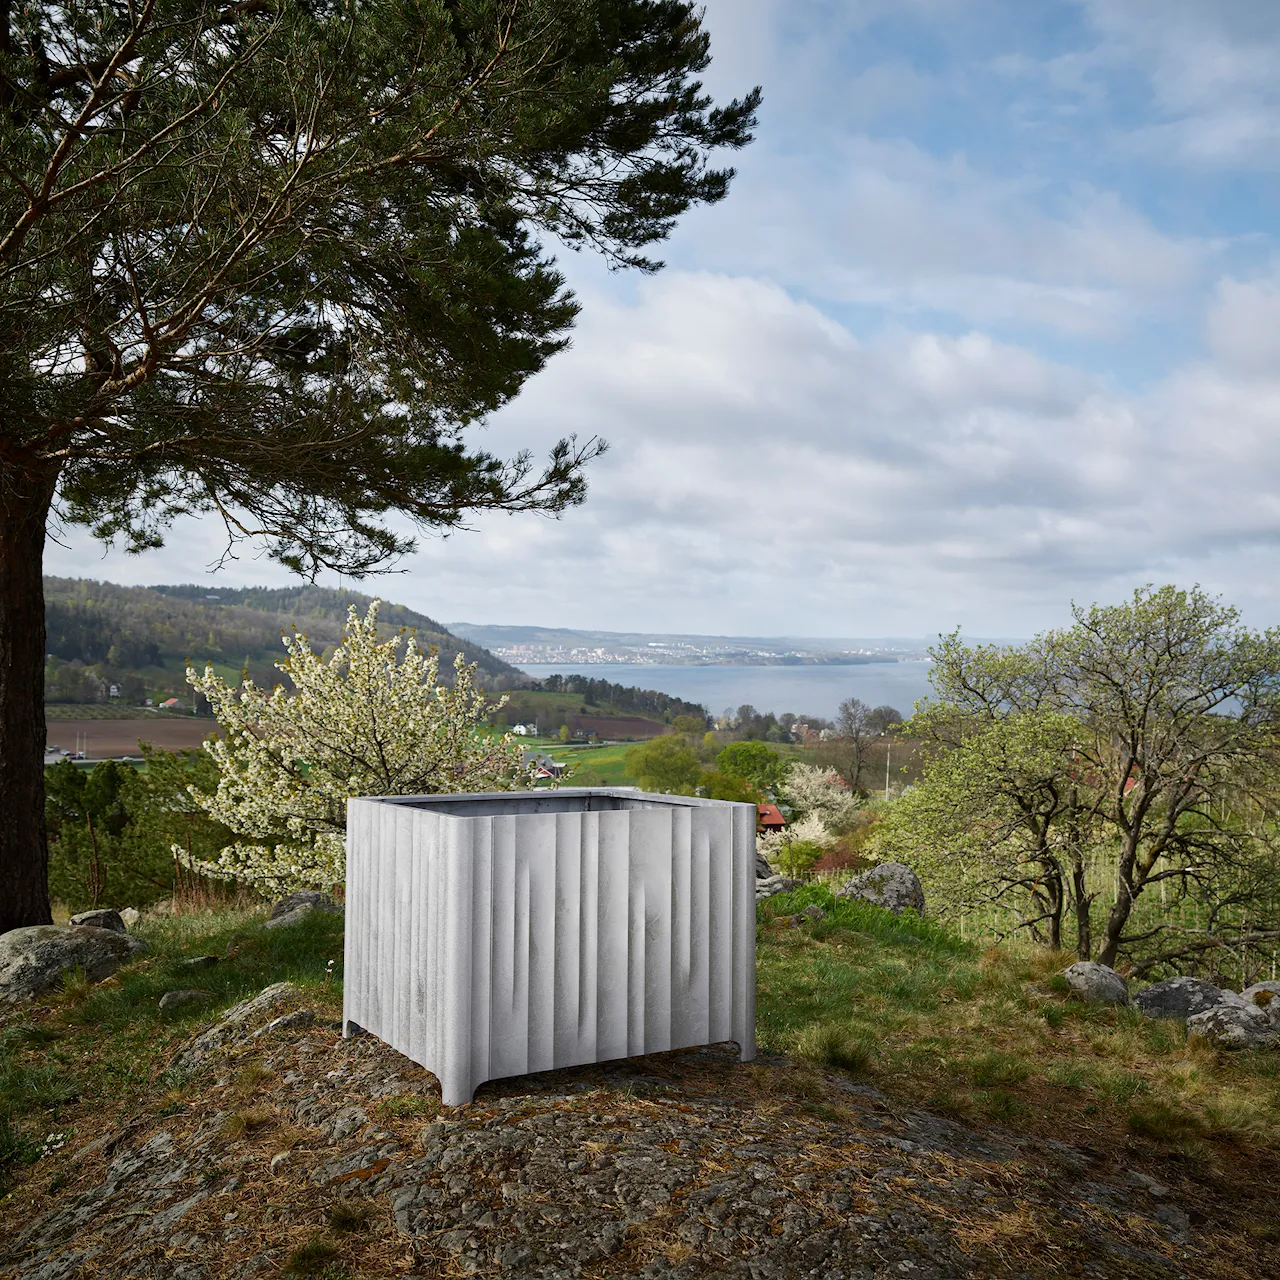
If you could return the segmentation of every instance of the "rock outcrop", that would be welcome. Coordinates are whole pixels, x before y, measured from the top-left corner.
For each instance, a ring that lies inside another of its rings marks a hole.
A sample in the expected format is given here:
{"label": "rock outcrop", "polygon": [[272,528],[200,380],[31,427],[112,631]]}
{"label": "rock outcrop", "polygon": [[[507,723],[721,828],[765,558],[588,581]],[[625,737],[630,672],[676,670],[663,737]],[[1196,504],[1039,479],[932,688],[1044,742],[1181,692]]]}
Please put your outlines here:
{"label": "rock outcrop", "polygon": [[854,877],[838,893],[838,897],[860,899],[899,915],[908,907],[923,915],[925,908],[925,896],[919,879],[911,868],[896,862],[885,862]]}
{"label": "rock outcrop", "polygon": [[1063,971],[1062,976],[1077,996],[1089,1003],[1106,1004],[1124,1006],[1129,1004],[1128,982],[1112,968],[1098,963],[1085,961],[1073,964]]}
{"label": "rock outcrop", "polygon": [[343,914],[343,908],[335,903],[329,895],[317,891],[300,890],[273,904],[270,916],[264,927],[271,928],[287,927],[304,919],[315,911],[330,914]]}
{"label": "rock outcrop", "polygon": [[181,1072],[194,1072],[221,1050],[254,1034],[254,1024],[283,1008],[294,1006],[294,1014],[276,1018],[266,1025],[303,1025],[314,1020],[314,1014],[309,1010],[295,1008],[304,999],[301,990],[292,982],[281,982],[269,986],[255,996],[240,1002],[228,1009],[216,1023],[195,1037],[176,1056],[171,1066]]}
{"label": "rock outcrop", "polygon": [[108,929],[123,933],[127,931],[125,921],[120,913],[111,909],[97,909],[80,913],[71,917],[68,923],[73,926],[84,926]]}
{"label": "rock outcrop", "polygon": [[15,929],[0,936],[0,1001],[17,1002],[40,994],[55,986],[67,971],[80,968],[90,981],[100,981],[136,955],[146,951],[145,944],[121,931],[81,925],[67,926],[43,925]]}
{"label": "rock outcrop", "polygon": [[1185,1020],[1221,1005],[1232,1004],[1242,1007],[1252,1007],[1250,1003],[1235,993],[1202,979],[1186,976],[1180,976],[1158,982],[1139,991],[1133,998],[1133,1003],[1145,1016],[1155,1018],[1172,1018]]}
{"label": "rock outcrop", "polygon": [[[1010,1256],[1008,1223],[1053,1224],[1094,1275],[1166,1280],[1210,1275],[1236,1222],[1202,1221],[1189,1241],[1182,1189],[1113,1172],[1110,1161],[1059,1141],[979,1129],[916,1110],[864,1083],[824,1075],[824,1107],[813,1106],[814,1079],[775,1061],[764,1104],[757,1074],[722,1045],[493,1083],[469,1106],[443,1109],[429,1075],[370,1036],[336,1040],[332,1028],[297,1025],[258,1050],[239,1042],[216,1072],[192,1084],[192,1105],[159,1109],[51,1160],[38,1185],[60,1190],[9,1198],[11,1229],[0,1236],[0,1274],[47,1280],[83,1275],[199,1280],[271,1280],[299,1270],[297,1250],[336,1209],[371,1228],[342,1237],[344,1265],[327,1274],[509,1277],[530,1280],[606,1275],[622,1280],[689,1280],[714,1274],[729,1280],[954,1280],[958,1277],[1062,1274],[1066,1268]],[[276,1120],[243,1132],[230,1123],[246,1108],[235,1073],[251,1062],[263,1068],[254,1103]],[[238,1007],[242,1030],[270,1012],[259,997]],[[1264,1259],[1253,1274],[1275,1274]]]}

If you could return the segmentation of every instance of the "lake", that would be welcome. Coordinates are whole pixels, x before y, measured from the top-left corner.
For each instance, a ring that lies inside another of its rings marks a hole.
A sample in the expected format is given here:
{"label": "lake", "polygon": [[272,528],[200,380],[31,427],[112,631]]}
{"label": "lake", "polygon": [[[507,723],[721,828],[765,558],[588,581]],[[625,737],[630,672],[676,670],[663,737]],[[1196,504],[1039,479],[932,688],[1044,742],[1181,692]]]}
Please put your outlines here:
{"label": "lake", "polygon": [[714,716],[748,703],[758,711],[835,719],[840,702],[855,696],[871,706],[890,705],[908,716],[915,701],[930,692],[928,677],[932,664],[927,661],[905,661],[841,666],[691,666],[623,663],[575,664],[524,664],[521,669],[537,679],[553,674],[578,674],[623,685],[652,689],[704,706]]}

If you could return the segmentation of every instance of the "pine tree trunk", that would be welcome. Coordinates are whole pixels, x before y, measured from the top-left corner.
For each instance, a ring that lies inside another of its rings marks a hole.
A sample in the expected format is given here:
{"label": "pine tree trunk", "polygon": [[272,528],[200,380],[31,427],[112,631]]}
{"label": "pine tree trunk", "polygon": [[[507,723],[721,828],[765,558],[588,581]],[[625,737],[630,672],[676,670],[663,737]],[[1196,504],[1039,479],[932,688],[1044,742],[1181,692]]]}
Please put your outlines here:
{"label": "pine tree trunk", "polygon": [[46,522],[56,481],[56,472],[0,456],[0,933],[22,926],[51,922],[44,806],[44,750],[46,743],[43,690],[46,639],[42,574]]}

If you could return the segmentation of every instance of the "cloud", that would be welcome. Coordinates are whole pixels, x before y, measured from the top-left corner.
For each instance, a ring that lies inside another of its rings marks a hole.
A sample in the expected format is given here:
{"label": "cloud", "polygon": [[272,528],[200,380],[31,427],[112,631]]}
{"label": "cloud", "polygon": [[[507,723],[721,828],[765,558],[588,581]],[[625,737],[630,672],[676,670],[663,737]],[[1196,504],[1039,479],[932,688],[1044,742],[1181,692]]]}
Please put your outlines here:
{"label": "cloud", "polygon": [[1219,363],[1235,372],[1272,378],[1280,374],[1280,281],[1273,277],[1244,281],[1229,278],[1220,282],[1207,322],[1207,341]]}
{"label": "cloud", "polygon": [[[1252,0],[1061,0],[1047,21],[1013,0],[805,0],[711,0],[712,90],[721,97],[765,83],[760,141],[743,154],[731,199],[687,216],[666,254],[673,268],[653,279],[609,277],[586,257],[568,263],[585,305],[574,345],[494,418],[481,439],[497,453],[544,449],[568,431],[607,436],[615,448],[594,467],[589,502],[557,522],[534,516],[482,518],[475,532],[426,541],[405,574],[373,585],[438,617],[599,627],[810,634],[925,633],[960,622],[979,634],[1024,634],[1065,617],[1066,601],[1112,598],[1145,581],[1198,581],[1250,606],[1257,621],[1280,620],[1275,560],[1280,531],[1280,275],[1247,268],[1241,246],[1254,215],[1245,205],[1177,221],[1180,200],[1210,203],[1206,167],[1267,170],[1280,152],[1280,11]],[[100,560],[79,536],[72,552],[51,551],[50,569],[137,581],[190,580],[223,549],[214,527],[188,522],[158,555]],[[283,581],[280,569],[248,557],[226,571],[228,581]],[[1259,262],[1275,251],[1267,225],[1250,242]]]}
{"label": "cloud", "polygon": [[635,307],[596,306],[593,329],[494,427],[498,438],[527,439],[551,427],[601,427],[616,446],[597,470],[589,504],[559,524],[486,521],[479,536],[433,545],[418,560],[433,581],[457,582],[494,572],[504,585],[487,609],[482,591],[469,612],[487,617],[592,620],[605,611],[619,626],[759,630],[761,600],[783,603],[780,630],[858,634],[873,617],[884,630],[923,629],[976,615],[1003,629],[1112,586],[1162,578],[1210,556],[1276,541],[1280,516],[1269,486],[1280,458],[1280,384],[1264,395],[1211,364],[1184,370],[1141,398],[1122,394],[1104,382],[979,333],[896,332],[865,342],[775,287],[739,278],[672,274],[646,284]]}
{"label": "cloud", "polygon": [[1022,327],[1091,338],[1111,337],[1182,301],[1199,284],[1214,255],[1213,246],[1196,237],[1168,234],[1116,194],[1082,180],[1063,182],[1049,175],[1011,175],[990,170],[959,151],[937,156],[910,139],[841,134],[825,139],[820,159],[813,149],[756,156],[745,162],[731,201],[699,215],[680,241],[680,261],[729,272],[765,275],[822,303],[870,307],[901,318],[943,314],[963,324]]}
{"label": "cloud", "polygon": [[[545,446],[566,431],[604,434],[615,446],[595,467],[589,502],[557,522],[531,516],[483,518],[474,532],[425,541],[405,576],[376,583],[376,589],[442,618],[661,629],[812,634],[921,633],[958,622],[1011,635],[1041,625],[1072,597],[1091,600],[1115,587],[1195,573],[1212,559],[1217,578],[1231,585],[1224,557],[1280,542],[1280,504],[1270,483],[1280,467],[1280,381],[1232,343],[1242,307],[1278,304],[1271,286],[1225,282],[1211,317],[1227,358],[1179,370],[1144,396],[1125,395],[1098,378],[984,334],[894,330],[864,340],[777,286],[739,277],[671,272],[644,282],[632,304],[592,296],[577,343],[492,422],[484,444],[498,451]],[[189,577],[218,551],[209,526],[185,526],[172,553],[133,562],[150,581]],[[242,560],[226,578],[268,581],[279,572]],[[81,558],[55,553],[50,571],[93,571]]]}
{"label": "cloud", "polygon": [[1100,39],[1094,66],[1108,66],[1114,76],[1142,76],[1149,90],[1152,118],[1137,124],[1130,137],[1150,159],[1274,170],[1280,138],[1280,85],[1274,72],[1280,57],[1280,9],[1254,0],[1082,0],[1082,7]]}

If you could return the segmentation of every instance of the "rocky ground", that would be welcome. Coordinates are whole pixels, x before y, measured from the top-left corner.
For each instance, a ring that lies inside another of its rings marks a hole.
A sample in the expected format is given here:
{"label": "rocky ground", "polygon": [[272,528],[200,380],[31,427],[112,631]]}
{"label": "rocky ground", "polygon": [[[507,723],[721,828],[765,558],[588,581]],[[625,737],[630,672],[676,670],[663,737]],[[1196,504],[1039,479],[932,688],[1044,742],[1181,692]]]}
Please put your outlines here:
{"label": "rocky ground", "polygon": [[1280,1274],[1280,1259],[1207,1171],[1129,1166],[1113,1151],[965,1126],[908,1108],[851,1077],[773,1059],[740,1066],[730,1048],[677,1053],[492,1083],[469,1106],[442,1110],[435,1078],[370,1036],[343,1041],[331,1016],[308,1008],[297,991],[281,984],[203,1033],[176,1057],[166,1097],[144,1099],[120,1127],[46,1157],[0,1209],[0,1274],[34,1280],[101,1276],[217,1280],[283,1275],[356,1276],[664,1277],[822,1277],[826,1280],[956,1277],[1262,1277]]}

